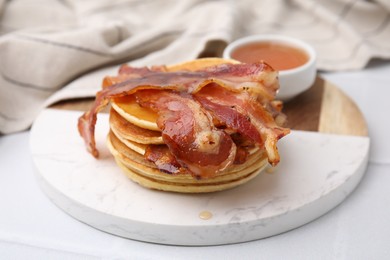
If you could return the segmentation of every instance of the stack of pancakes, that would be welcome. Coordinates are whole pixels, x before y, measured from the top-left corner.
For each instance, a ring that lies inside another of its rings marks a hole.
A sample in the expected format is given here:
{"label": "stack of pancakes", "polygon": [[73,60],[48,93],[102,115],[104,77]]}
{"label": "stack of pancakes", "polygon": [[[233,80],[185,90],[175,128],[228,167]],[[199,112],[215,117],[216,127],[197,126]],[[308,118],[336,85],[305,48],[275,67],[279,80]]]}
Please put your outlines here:
{"label": "stack of pancakes", "polygon": [[[160,171],[155,164],[145,159],[144,154],[148,145],[153,144],[165,145],[161,135],[161,131],[156,125],[157,114],[149,109],[140,107],[132,96],[111,99],[110,120],[109,121],[110,131],[107,140],[108,147],[115,159],[117,164],[123,169],[125,173],[130,179],[143,186],[148,188],[160,190],[187,193],[199,193],[219,191],[235,187],[248,181],[258,175],[267,164],[267,156],[263,150],[256,148],[251,149],[247,160],[242,164],[232,164],[212,178],[202,179],[194,178],[189,172],[185,171],[179,174],[170,174]],[[190,70],[197,70],[208,66],[212,66],[222,62],[226,63],[226,60],[216,59],[204,59],[200,61],[194,61],[168,67],[169,71]]]}

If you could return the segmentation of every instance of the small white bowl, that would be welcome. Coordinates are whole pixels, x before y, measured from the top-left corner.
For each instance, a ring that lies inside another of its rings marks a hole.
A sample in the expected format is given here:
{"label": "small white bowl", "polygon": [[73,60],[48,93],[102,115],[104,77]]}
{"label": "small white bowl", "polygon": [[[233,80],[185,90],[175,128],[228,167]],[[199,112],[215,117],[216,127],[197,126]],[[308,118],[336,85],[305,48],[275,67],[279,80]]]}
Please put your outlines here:
{"label": "small white bowl", "polygon": [[276,97],[281,100],[286,101],[305,91],[312,86],[316,78],[316,52],[310,45],[298,39],[290,37],[278,35],[270,35],[253,35],[239,39],[229,44],[225,49],[223,53],[223,58],[229,59],[233,59],[231,55],[237,48],[252,43],[257,43],[266,42],[277,43],[297,48],[305,52],[308,57],[308,61],[301,66],[291,69],[279,71],[279,81],[280,87]]}

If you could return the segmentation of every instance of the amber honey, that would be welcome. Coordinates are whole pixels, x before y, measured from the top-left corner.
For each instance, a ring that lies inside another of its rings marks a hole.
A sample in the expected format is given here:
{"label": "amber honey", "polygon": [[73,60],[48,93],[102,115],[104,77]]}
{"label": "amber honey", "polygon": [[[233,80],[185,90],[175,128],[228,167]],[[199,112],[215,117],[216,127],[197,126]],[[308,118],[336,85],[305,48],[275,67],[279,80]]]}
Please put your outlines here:
{"label": "amber honey", "polygon": [[263,61],[267,63],[272,66],[276,70],[287,70],[296,68],[305,64],[309,59],[308,55],[302,50],[295,47],[279,43],[269,42],[260,42],[256,43],[250,43],[237,48],[232,52],[231,57],[236,60],[247,63],[252,63],[256,62]]}

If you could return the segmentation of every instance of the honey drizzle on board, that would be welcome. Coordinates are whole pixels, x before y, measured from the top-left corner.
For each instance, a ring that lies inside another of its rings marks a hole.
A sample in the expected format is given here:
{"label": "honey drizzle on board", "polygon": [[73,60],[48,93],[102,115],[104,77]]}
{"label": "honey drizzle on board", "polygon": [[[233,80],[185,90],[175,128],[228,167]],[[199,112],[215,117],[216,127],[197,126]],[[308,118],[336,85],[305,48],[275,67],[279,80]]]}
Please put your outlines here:
{"label": "honey drizzle on board", "polygon": [[212,214],[211,212],[205,210],[205,211],[200,212],[199,214],[199,218],[201,218],[203,220],[207,220],[211,219],[213,215]]}

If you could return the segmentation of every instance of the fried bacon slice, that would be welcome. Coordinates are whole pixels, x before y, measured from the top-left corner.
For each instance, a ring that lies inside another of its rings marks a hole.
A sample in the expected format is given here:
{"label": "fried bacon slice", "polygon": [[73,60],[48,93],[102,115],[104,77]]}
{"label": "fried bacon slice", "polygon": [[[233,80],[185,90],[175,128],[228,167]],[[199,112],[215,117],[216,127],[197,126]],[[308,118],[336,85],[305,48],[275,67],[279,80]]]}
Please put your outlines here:
{"label": "fried bacon slice", "polygon": [[176,92],[160,90],[139,90],[135,94],[137,101],[141,106],[150,108],[158,113],[157,125],[162,131],[162,137],[165,143],[178,162],[196,176],[209,177],[223,170],[228,166],[233,163],[236,153],[236,147],[230,136],[225,132],[215,127],[209,114],[195,101],[187,94],[183,96]]}
{"label": "fried bacon slice", "polygon": [[246,92],[235,93],[214,84],[209,86],[205,87],[194,95],[195,99],[199,101],[210,113],[220,121],[224,122],[226,126],[241,134],[255,144],[261,147],[264,146],[268,156],[269,164],[276,165],[280,160],[276,144],[277,140],[289,133],[289,130],[281,127],[276,124],[273,116],[255,99]]}
{"label": "fried bacon slice", "polygon": [[177,174],[181,172],[182,170],[182,166],[177,161],[166,145],[148,145],[146,149],[144,157],[145,159],[154,163],[160,171],[170,174]]}
{"label": "fried bacon slice", "polygon": [[[288,130],[276,126],[272,118],[263,108],[273,100],[278,88],[277,73],[265,63],[256,63],[254,64],[223,64],[193,72],[186,71],[168,72],[165,67],[143,68],[134,68],[123,65],[117,77],[109,77],[104,80],[104,88],[97,93],[94,105],[79,118],[78,127],[80,134],[85,141],[87,148],[93,156],[98,157],[94,135],[97,113],[107,105],[112,97],[113,98],[136,94],[140,103],[159,112],[158,126],[162,129],[164,140],[177,161],[195,175],[208,176],[222,170],[234,161],[236,149],[234,143],[226,132],[216,128],[213,124],[213,116],[225,122],[225,124],[239,132],[260,146],[264,145],[272,164],[276,164],[279,160],[276,145],[277,140],[288,133]],[[239,106],[226,110],[226,102],[238,101]],[[210,86],[214,85],[223,91],[210,93]],[[221,110],[211,115],[210,111],[218,105]],[[239,120],[231,119],[226,112],[232,112]],[[205,98],[208,91],[212,98]],[[230,101],[224,101],[223,98],[230,98]],[[200,104],[206,105],[206,109],[201,107]],[[150,93],[147,97],[143,93]],[[203,170],[210,166],[210,170]],[[205,111],[209,105],[209,110]],[[219,92],[222,96],[218,97]]]}

